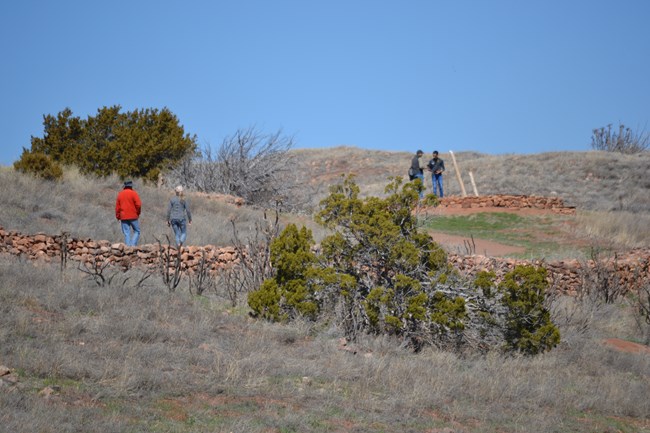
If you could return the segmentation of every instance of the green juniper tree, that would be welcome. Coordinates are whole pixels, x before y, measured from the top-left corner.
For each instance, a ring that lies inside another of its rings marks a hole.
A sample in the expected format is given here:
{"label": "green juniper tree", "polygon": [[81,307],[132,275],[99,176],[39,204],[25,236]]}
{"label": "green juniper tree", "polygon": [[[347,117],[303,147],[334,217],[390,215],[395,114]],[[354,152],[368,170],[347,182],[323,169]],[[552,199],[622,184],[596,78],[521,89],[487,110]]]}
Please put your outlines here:
{"label": "green juniper tree", "polygon": [[55,116],[49,115],[44,116],[44,137],[31,137],[31,149],[24,149],[18,162],[19,166],[31,158],[33,154],[42,154],[59,164],[77,166],[82,173],[103,176],[115,173],[121,177],[138,177],[150,181],[155,181],[162,170],[168,169],[188,154],[196,150],[196,137],[185,133],[176,116],[168,109],[145,109],[122,113],[120,106],[98,108],[97,115],[82,119],[74,116],[68,107]]}

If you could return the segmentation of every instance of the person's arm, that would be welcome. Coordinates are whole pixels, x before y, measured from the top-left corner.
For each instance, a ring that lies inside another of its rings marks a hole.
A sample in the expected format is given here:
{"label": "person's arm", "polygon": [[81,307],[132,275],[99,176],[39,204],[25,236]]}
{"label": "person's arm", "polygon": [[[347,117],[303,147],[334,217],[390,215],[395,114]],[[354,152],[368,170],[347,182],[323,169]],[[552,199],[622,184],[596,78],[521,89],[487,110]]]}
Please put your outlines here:
{"label": "person's arm", "polygon": [[138,217],[140,216],[141,212],[141,201],[138,194],[136,192],[134,198],[134,203]]}
{"label": "person's arm", "polygon": [[187,216],[188,220],[188,224],[191,225],[192,221],[192,217],[189,205],[186,199],[185,204],[185,209]]}
{"label": "person's arm", "polygon": [[119,194],[118,197],[116,201],[115,210],[116,219],[119,220],[120,220],[121,211],[121,207],[119,198]]}

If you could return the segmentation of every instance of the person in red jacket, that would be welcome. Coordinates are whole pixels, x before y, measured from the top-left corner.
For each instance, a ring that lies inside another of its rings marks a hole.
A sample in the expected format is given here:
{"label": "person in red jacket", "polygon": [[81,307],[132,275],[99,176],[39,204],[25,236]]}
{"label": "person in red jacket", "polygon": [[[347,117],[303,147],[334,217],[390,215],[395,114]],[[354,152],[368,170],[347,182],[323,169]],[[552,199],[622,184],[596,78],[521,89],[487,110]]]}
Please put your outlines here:
{"label": "person in red jacket", "polygon": [[139,218],[141,211],[141,201],[139,195],[133,189],[133,185],[132,181],[125,181],[123,190],[117,196],[115,212],[116,212],[116,217],[121,223],[121,228],[125,238],[125,244],[128,246],[135,246],[140,236]]}

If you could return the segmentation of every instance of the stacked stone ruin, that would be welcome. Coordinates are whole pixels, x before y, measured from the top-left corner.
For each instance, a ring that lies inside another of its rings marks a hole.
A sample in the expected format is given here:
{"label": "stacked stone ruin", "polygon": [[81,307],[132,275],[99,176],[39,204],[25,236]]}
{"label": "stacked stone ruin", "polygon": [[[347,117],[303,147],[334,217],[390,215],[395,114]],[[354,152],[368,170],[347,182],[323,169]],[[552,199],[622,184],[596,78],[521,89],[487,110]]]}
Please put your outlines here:
{"label": "stacked stone ruin", "polygon": [[529,209],[548,210],[558,214],[569,215],[575,214],[575,207],[565,205],[563,201],[560,197],[526,196],[528,195],[488,195],[484,196],[473,196],[461,197],[459,196],[445,197],[440,200],[439,206],[443,208],[489,208],[493,207],[515,209]]}
{"label": "stacked stone ruin", "polygon": [[[6,231],[0,227],[0,253],[23,257],[33,261],[58,262],[69,261],[88,268],[106,265],[127,269],[134,267],[145,267],[156,269],[167,266],[173,265],[178,250],[168,245],[156,244],[128,247],[121,243],[114,243],[104,240],[81,239],[70,237],[64,234],[55,236],[44,234],[27,235],[14,231]],[[549,281],[555,289],[572,294],[582,287],[586,276],[597,266],[606,270],[618,280],[614,282],[625,290],[635,290],[644,284],[650,284],[650,248],[633,250],[596,261],[563,260],[550,262],[522,260],[474,255],[449,254],[448,259],[450,264],[462,274],[472,277],[482,270],[494,271],[498,281],[508,272],[518,265],[532,265],[543,266],[547,269]],[[202,265],[214,273],[237,262],[239,258],[234,247],[218,247],[208,245],[185,247],[180,256],[180,268],[191,273],[197,271]],[[171,256],[174,260],[166,261]]]}

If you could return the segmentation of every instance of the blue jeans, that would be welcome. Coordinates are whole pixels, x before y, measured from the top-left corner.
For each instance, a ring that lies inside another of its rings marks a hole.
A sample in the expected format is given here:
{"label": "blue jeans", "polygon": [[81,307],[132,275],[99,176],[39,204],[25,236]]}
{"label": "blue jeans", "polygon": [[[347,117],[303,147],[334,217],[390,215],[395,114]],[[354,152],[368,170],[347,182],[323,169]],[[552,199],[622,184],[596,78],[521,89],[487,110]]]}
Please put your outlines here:
{"label": "blue jeans", "polygon": [[173,219],[175,220],[171,220],[171,226],[174,232],[175,236],[176,246],[182,246],[185,242],[187,234],[187,227],[185,219],[179,220]]}
{"label": "blue jeans", "polygon": [[[444,197],[443,196],[443,182],[442,173],[438,174],[432,174],[432,184],[433,194],[440,198]],[[436,193],[436,186],[437,184],[439,190],[439,194]]]}
{"label": "blue jeans", "polygon": [[[125,237],[125,244],[128,246],[133,246],[137,245],[138,240],[140,236],[140,228],[138,219],[134,219],[132,220],[121,220],[121,225],[122,231]],[[131,231],[133,231],[133,235],[131,235]]]}
{"label": "blue jeans", "polygon": [[421,173],[414,175],[414,180],[419,178],[422,184],[422,189],[419,193],[419,197],[421,200],[424,196],[424,175]]}

